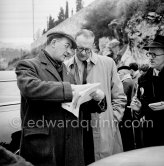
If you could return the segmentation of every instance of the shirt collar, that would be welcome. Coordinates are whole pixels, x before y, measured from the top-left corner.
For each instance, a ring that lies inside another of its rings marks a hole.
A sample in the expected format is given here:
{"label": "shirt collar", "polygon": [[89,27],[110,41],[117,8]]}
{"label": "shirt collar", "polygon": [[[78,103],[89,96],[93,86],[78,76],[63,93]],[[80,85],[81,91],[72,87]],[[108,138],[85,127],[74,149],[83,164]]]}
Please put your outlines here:
{"label": "shirt collar", "polygon": [[154,68],[153,71],[153,76],[158,76],[160,71]]}

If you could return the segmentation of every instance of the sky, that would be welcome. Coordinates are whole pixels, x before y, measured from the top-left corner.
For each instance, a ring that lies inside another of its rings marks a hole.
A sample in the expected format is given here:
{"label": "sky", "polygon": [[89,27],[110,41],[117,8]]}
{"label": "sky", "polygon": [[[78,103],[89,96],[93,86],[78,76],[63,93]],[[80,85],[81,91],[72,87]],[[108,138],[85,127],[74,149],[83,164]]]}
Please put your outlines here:
{"label": "sky", "polygon": [[[44,28],[48,27],[47,26],[47,20],[50,14],[53,18],[57,18],[58,12],[59,14],[60,7],[63,7],[65,11],[66,0],[0,0],[0,42],[28,44],[31,44],[33,41],[33,9],[32,5],[34,2],[34,35],[38,32],[42,32]],[[67,0],[69,4],[69,10],[71,16],[71,10],[73,9],[75,14],[75,12],[76,0]],[[94,0],[83,0],[83,3],[84,7],[90,4]]]}

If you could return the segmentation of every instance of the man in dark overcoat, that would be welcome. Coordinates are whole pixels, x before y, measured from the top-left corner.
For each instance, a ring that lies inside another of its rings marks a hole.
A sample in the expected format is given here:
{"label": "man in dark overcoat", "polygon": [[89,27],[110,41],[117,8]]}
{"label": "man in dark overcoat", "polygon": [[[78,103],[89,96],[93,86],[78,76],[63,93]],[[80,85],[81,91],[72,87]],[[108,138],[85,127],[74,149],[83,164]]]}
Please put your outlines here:
{"label": "man in dark overcoat", "polygon": [[164,36],[158,35],[157,35],[152,42],[148,45],[144,47],[148,52],[147,51],[147,55],[149,58],[150,62],[150,66],[151,66],[146,73],[141,76],[138,81],[138,86],[137,97],[132,100],[131,106],[133,110],[135,110],[136,114],[139,118],[137,119],[142,118],[142,123],[140,124],[143,128],[143,142],[145,147],[154,146],[164,145],[164,137],[163,133],[164,127],[164,104],[162,104],[164,101],[164,47]]}
{"label": "man in dark overcoat", "polygon": [[135,147],[135,138],[134,129],[132,125],[133,118],[133,114],[130,108],[127,107],[130,105],[132,97],[134,96],[135,90],[135,83],[130,74],[131,73],[130,68],[129,66],[122,66],[118,68],[118,73],[123,85],[124,91],[127,97],[127,105],[126,103],[124,114],[122,120],[119,124],[123,146],[124,151],[126,151],[133,150]]}
{"label": "man in dark overcoat", "polygon": [[70,56],[72,49],[76,49],[76,44],[72,36],[63,32],[52,32],[47,35],[47,44],[44,50],[36,57],[32,59],[28,59],[20,61],[16,67],[17,81],[18,86],[20,90],[21,96],[21,109],[22,131],[20,150],[20,155],[24,157],[28,161],[29,161],[36,166],[84,166],[83,152],[82,137],[82,130],[78,125],[78,121],[76,117],[71,113],[65,110],[60,105],[65,102],[71,102],[73,95],[73,80],[67,71],[63,63],[62,63],[66,57]]}

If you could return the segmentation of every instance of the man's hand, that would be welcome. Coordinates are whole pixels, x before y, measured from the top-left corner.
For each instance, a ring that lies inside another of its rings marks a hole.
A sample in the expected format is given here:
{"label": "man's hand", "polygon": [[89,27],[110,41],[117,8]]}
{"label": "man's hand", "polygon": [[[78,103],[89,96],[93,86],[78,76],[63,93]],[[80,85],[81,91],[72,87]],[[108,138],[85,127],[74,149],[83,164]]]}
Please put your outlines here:
{"label": "man's hand", "polygon": [[135,97],[133,97],[132,101],[129,107],[128,105],[127,107],[133,109],[135,111],[139,111],[142,105],[140,101]]}
{"label": "man's hand", "polygon": [[105,95],[103,91],[99,89],[97,89],[97,90],[90,94],[90,95],[92,98],[93,99],[96,101],[102,101],[100,100],[104,99]]}
{"label": "man's hand", "polygon": [[78,107],[77,106],[78,99],[80,98],[79,94],[78,96],[76,91],[75,88],[76,90],[76,85],[72,84],[71,83],[72,92],[74,100],[73,103],[74,108]]}

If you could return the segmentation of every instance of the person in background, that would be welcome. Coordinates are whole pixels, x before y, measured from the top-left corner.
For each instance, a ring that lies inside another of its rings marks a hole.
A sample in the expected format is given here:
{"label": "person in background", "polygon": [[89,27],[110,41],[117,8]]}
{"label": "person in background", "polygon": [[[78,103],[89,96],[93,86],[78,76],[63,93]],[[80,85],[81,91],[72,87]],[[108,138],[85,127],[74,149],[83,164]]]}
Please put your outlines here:
{"label": "person in background", "polygon": [[65,102],[71,102],[75,91],[74,79],[71,76],[66,69],[66,67],[63,63],[64,59],[72,55],[72,50],[77,47],[75,40],[71,35],[59,31],[51,32],[47,36],[47,44],[45,48],[37,57],[20,61],[16,68],[17,82],[21,95],[21,109],[22,131],[20,150],[20,155],[36,166],[84,166],[83,141],[82,130],[82,126],[74,126],[73,123],[78,123],[78,119],[70,112],[62,108],[61,104]]}
{"label": "person in background", "polygon": [[[79,84],[84,83],[83,81],[85,68],[87,72],[86,83],[101,83],[100,88],[105,94],[107,103],[107,110],[99,114],[95,113],[92,113],[90,118],[92,123],[92,130],[94,147],[93,151],[94,155],[92,162],[103,158],[123,151],[122,142],[118,126],[119,121],[121,121],[123,114],[126,102],[126,97],[123,91],[123,86],[118,76],[117,71],[116,65],[112,58],[107,57],[96,54],[91,49],[93,45],[95,36],[92,31],[86,29],[82,29],[76,34],[75,38],[77,45],[76,53],[74,57],[67,63],[67,67],[69,71],[73,74],[75,79]],[[89,112],[94,108],[90,107],[85,107],[85,113]],[[87,148],[86,151],[90,149],[90,143]],[[92,154],[88,154],[88,156]],[[87,138],[87,132],[86,135]]]}
{"label": "person in background", "polygon": [[130,73],[131,73],[130,68],[129,66],[122,66],[118,68],[118,73],[121,80],[123,84],[125,94],[127,95],[127,104],[128,106],[131,102],[131,98],[135,95],[134,94],[135,91],[133,91],[134,89],[134,81],[133,81],[131,76]]}
{"label": "person in background", "polygon": [[105,52],[104,51],[104,56],[111,57],[113,60],[114,53],[111,48],[107,48],[109,49]]}
{"label": "person in background", "polygon": [[136,63],[130,63],[129,65],[131,72],[132,79],[135,81],[136,84],[138,82],[138,78],[139,78],[141,74],[140,75],[138,64]]}
{"label": "person in background", "polygon": [[141,75],[147,72],[149,68],[149,64],[143,64],[139,67],[139,71]]}
{"label": "person in background", "polygon": [[[162,131],[164,130],[164,119],[163,121],[164,113],[164,105],[160,101],[164,101],[164,69],[164,36],[158,35],[157,35],[153,41],[148,45],[144,47],[143,48],[147,50],[147,56],[149,57],[150,63],[150,67],[147,72],[140,77],[138,81],[138,85],[137,96],[132,100],[131,104],[131,108],[136,111],[136,117],[137,115],[139,120],[143,116],[144,118],[144,122],[142,123],[143,129],[143,137],[144,147],[164,145],[164,136]],[[156,103],[157,104],[155,104],[151,106],[152,103]],[[158,104],[159,101],[160,103]]]}
{"label": "person in background", "polygon": [[133,113],[131,109],[127,107],[128,106],[130,105],[133,95],[134,97],[135,91],[135,83],[132,79],[130,73],[130,67],[128,66],[122,66],[118,68],[118,73],[121,80],[123,84],[124,90],[125,95],[126,93],[127,98],[127,102],[125,109],[124,115],[121,122],[119,124],[121,134],[123,145],[124,151],[132,150],[135,149],[135,143],[136,145],[135,138],[135,132],[132,125],[133,117]]}

